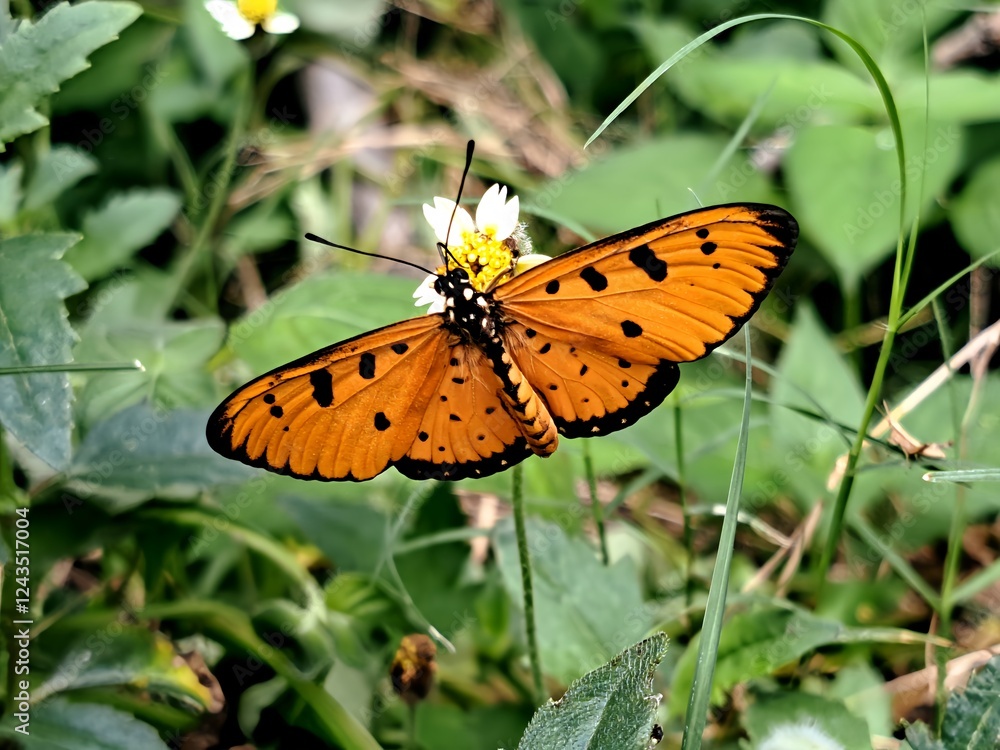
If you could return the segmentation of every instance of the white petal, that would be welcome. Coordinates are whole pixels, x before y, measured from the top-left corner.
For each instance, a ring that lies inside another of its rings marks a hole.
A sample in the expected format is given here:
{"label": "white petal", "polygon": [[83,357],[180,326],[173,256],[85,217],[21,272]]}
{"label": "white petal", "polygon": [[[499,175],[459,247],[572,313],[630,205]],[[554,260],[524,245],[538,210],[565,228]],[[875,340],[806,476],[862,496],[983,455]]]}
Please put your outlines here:
{"label": "white petal", "polygon": [[514,276],[518,275],[535,267],[551,259],[551,257],[540,253],[532,253],[518,258],[515,265]]}
{"label": "white petal", "polygon": [[506,188],[494,183],[481,197],[476,213],[476,225],[480,231],[486,234],[495,235],[499,221],[502,217],[506,199]]}
{"label": "white petal", "polygon": [[416,300],[414,304],[418,307],[426,305],[430,305],[427,314],[439,313],[444,312],[445,306],[445,297],[439,294],[434,287],[438,275],[431,274],[424,279],[414,292],[412,296]]}
{"label": "white petal", "polygon": [[510,202],[506,202],[507,188],[495,184],[488,189],[481,199],[476,215],[476,223],[479,230],[499,241],[506,239],[511,235],[518,225],[519,202],[516,195]]}
{"label": "white petal", "polygon": [[499,241],[507,239],[514,232],[518,225],[519,205],[519,196],[515,196],[505,205],[501,219],[498,223],[496,232],[494,238]]}
{"label": "white petal", "polygon": [[267,32],[273,34],[288,34],[293,32],[299,27],[300,23],[299,19],[295,15],[284,12],[278,12],[261,22],[262,28]]}
{"label": "white petal", "polygon": [[229,0],[206,0],[205,7],[208,11],[221,26],[224,33],[231,38],[238,40],[250,38],[254,33],[255,25],[247,20],[240,14],[236,2]]}
{"label": "white petal", "polygon": [[[446,242],[446,235],[449,223],[451,223],[451,235],[446,244],[450,246],[455,246],[463,244],[463,235],[475,232],[475,225],[472,218],[466,210],[460,206],[455,210],[455,202],[439,197],[434,197],[434,208],[424,203],[423,208],[425,217],[434,231],[439,242]],[[451,219],[454,210],[454,220]]]}

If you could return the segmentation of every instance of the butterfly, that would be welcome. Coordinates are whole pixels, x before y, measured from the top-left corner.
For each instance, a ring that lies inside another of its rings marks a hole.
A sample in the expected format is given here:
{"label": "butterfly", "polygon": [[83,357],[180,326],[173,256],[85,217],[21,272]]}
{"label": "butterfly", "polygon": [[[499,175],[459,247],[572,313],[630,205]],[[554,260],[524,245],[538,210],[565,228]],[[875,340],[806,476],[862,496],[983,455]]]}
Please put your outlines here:
{"label": "butterfly", "polygon": [[485,477],[513,466],[533,454],[545,457],[555,452],[559,439],[605,435],[624,428],[652,411],[678,385],[678,363],[698,361],[735,334],[757,309],[794,250],[799,228],[791,215],[777,206],[747,203],[702,208],[641,226],[568,252],[484,290],[474,285],[465,267],[445,265],[432,284],[443,300],[443,311],[392,324],[314,352],[259,377],[238,389],[215,410],[207,425],[207,438],[215,452],[250,465],[304,479],[364,481],[392,466],[409,478],[451,480]]}

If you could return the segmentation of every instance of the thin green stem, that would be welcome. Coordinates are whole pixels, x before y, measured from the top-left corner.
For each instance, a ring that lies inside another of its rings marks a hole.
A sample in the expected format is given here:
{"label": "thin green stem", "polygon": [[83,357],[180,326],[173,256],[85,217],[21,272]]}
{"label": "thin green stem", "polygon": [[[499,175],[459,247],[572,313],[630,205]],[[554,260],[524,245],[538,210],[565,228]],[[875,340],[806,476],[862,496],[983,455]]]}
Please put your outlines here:
{"label": "thin green stem", "polygon": [[130,363],[75,363],[40,365],[21,365],[13,367],[0,367],[0,376],[24,374],[71,372],[118,371],[145,371],[144,367],[138,360],[134,360]]}
{"label": "thin green stem", "polygon": [[[193,269],[208,249],[210,240],[229,193],[228,189],[235,170],[236,160],[244,136],[253,96],[252,71],[249,67],[236,81],[239,103],[227,138],[222,164],[212,177],[208,179],[199,192],[198,199],[206,195],[210,196],[207,210],[203,212],[195,239],[179,261],[174,271],[174,291],[172,297],[174,305],[185,289]],[[192,215],[198,210],[197,201],[195,205],[188,207]]]}
{"label": "thin green stem", "polygon": [[512,500],[515,530],[521,572],[526,636],[537,704],[541,704],[545,698],[545,693],[538,647],[537,630],[535,618],[532,574],[527,535],[524,509],[522,465],[517,465],[512,472]]}
{"label": "thin green stem", "polygon": [[[738,522],[739,508],[745,473],[751,403],[752,368],[748,361],[746,372],[745,393],[740,433],[719,544],[698,645],[698,657],[685,722],[682,750],[699,750],[710,704],[712,682],[717,659],[719,642],[726,609],[726,601]],[[746,350],[749,358],[751,347],[748,327],[744,327],[744,333]]]}
{"label": "thin green stem", "polygon": [[834,506],[829,532],[824,545],[817,571],[819,591],[825,586],[826,575],[831,565],[842,530],[847,505],[855,478],[855,472],[862,448],[867,436],[867,429],[876,408],[890,358],[892,346],[896,335],[893,321],[887,329],[864,407],[857,434],[849,452],[843,479],[840,484]]}
{"label": "thin green stem", "polygon": [[685,600],[686,606],[690,607],[692,603],[693,589],[693,579],[692,575],[694,555],[693,550],[693,536],[690,519],[690,511],[687,500],[685,458],[683,435],[683,411],[681,401],[676,399],[674,405],[674,419],[678,494],[683,516],[683,542],[686,554],[685,569]]}
{"label": "thin green stem", "polygon": [[606,567],[609,563],[609,557],[606,538],[606,532],[603,515],[603,508],[598,497],[596,481],[590,449],[589,441],[583,441],[583,455],[585,474],[587,479],[592,513],[598,535],[602,561]]}

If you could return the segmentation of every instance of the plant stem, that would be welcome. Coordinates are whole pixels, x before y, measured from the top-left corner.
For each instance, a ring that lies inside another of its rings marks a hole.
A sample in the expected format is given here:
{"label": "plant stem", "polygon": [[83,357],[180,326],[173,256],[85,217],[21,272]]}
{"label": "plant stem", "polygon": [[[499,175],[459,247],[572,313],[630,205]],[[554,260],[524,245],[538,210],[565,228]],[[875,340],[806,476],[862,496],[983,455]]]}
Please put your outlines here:
{"label": "plant stem", "polygon": [[867,430],[876,407],[889,361],[893,343],[897,332],[895,316],[892,316],[884,338],[856,437],[849,452],[843,479],[840,484],[835,502],[829,531],[816,572],[818,591],[822,592],[836,549],[842,530],[847,503],[853,486],[855,471],[864,443],[867,438]]}
{"label": "plant stem", "polygon": [[[678,494],[683,516],[683,542],[686,554],[685,571],[685,603],[687,607],[691,607],[693,591],[693,538],[686,492],[686,475],[683,436],[683,411],[680,399],[676,399],[674,403],[674,417]],[[746,366],[750,367],[748,355]]]}
{"label": "plant stem", "polygon": [[[198,197],[204,196],[211,185],[213,189],[207,210],[201,215],[198,231],[191,245],[179,260],[174,271],[174,292],[172,296],[173,304],[176,305],[184,290],[194,267],[207,249],[216,224],[228,197],[228,190],[235,168],[236,160],[244,135],[253,97],[252,70],[249,68],[235,80],[239,96],[239,103],[226,143],[222,165],[202,186]],[[197,212],[198,206],[189,206],[189,211],[192,215]]]}
{"label": "plant stem", "polygon": [[709,708],[714,671],[718,655],[719,642],[726,608],[726,600],[738,521],[739,508],[745,474],[752,387],[751,347],[749,329],[745,327],[744,332],[747,360],[743,413],[737,450],[732,472],[724,519],[703,622],[698,645],[698,655],[685,722],[681,750],[698,750],[701,746]]}
{"label": "plant stem", "polygon": [[534,601],[531,566],[527,537],[524,509],[522,465],[513,467],[512,474],[513,487],[512,497],[515,531],[521,572],[526,635],[536,700],[540,704],[545,700],[545,693],[538,647],[534,607]]}
{"label": "plant stem", "polygon": [[599,539],[602,562],[606,567],[609,563],[609,557],[606,538],[606,531],[603,516],[603,507],[598,499],[596,482],[589,442],[583,441],[583,454],[585,474],[587,478],[592,512]]}

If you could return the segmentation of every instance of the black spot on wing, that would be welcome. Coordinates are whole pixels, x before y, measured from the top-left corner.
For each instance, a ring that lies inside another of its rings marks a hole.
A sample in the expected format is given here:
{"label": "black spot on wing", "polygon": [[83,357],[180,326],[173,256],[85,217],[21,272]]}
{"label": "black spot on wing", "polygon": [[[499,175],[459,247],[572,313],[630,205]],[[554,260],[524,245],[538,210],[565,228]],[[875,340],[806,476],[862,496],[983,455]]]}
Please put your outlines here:
{"label": "black spot on wing", "polygon": [[538,350],[540,354],[546,354],[551,348],[551,342],[547,342]]}
{"label": "black spot on wing", "polygon": [[276,400],[275,394],[268,393],[263,396],[263,401],[268,404],[274,404]]}
{"label": "black spot on wing", "polygon": [[709,235],[709,230],[703,227],[696,231],[696,236],[701,239],[706,239]]}
{"label": "black spot on wing", "polygon": [[273,417],[277,418],[281,418],[284,412],[281,406],[276,405],[270,407],[270,413]]}
{"label": "black spot on wing", "polygon": [[549,282],[548,283],[545,288],[546,293],[553,295],[557,293],[560,288],[560,281],[556,279]]}
{"label": "black spot on wing", "polygon": [[665,280],[667,276],[667,263],[656,256],[654,252],[646,244],[632,249],[629,253],[629,260],[637,267],[646,273],[651,280],[658,282]]}
{"label": "black spot on wing", "polygon": [[625,320],[620,324],[624,335],[628,338],[635,338],[639,336],[643,333],[642,327],[638,324],[630,320]]}
{"label": "black spot on wing", "polygon": [[525,439],[519,435],[514,442],[506,446],[503,451],[486,458],[468,462],[437,463],[404,457],[395,463],[397,470],[406,477],[419,480],[434,479],[441,481],[452,481],[473,478],[483,478],[505,470],[519,463],[532,454]]}
{"label": "black spot on wing", "polygon": [[333,377],[329,370],[325,368],[321,368],[310,372],[309,377],[312,388],[312,396],[315,402],[321,407],[325,408],[331,406],[334,397],[333,390]]}
{"label": "black spot on wing", "polygon": [[588,266],[581,270],[579,275],[588,285],[593,291],[598,292],[605,290],[608,286],[608,282],[607,278],[592,266]]}
{"label": "black spot on wing", "polygon": [[662,359],[641,390],[629,395],[630,401],[624,408],[585,420],[568,421],[554,414],[553,418],[559,433],[569,438],[590,437],[607,434],[621,429],[634,423],[657,407],[676,386],[679,378],[679,370],[677,364]]}
{"label": "black spot on wing", "polygon": [[395,353],[401,355],[407,351],[409,347],[405,342],[401,342],[392,345],[391,348]]}
{"label": "black spot on wing", "polygon": [[706,255],[710,255],[716,251],[717,247],[716,243],[712,242],[706,242],[701,245],[701,249],[702,253]]}
{"label": "black spot on wing", "polygon": [[390,420],[386,417],[385,413],[380,411],[376,413],[374,420],[374,426],[379,431],[386,431],[391,425]]}
{"label": "black spot on wing", "polygon": [[367,379],[373,379],[375,376],[375,368],[376,364],[375,355],[370,352],[363,352],[359,360],[359,373],[362,378]]}

